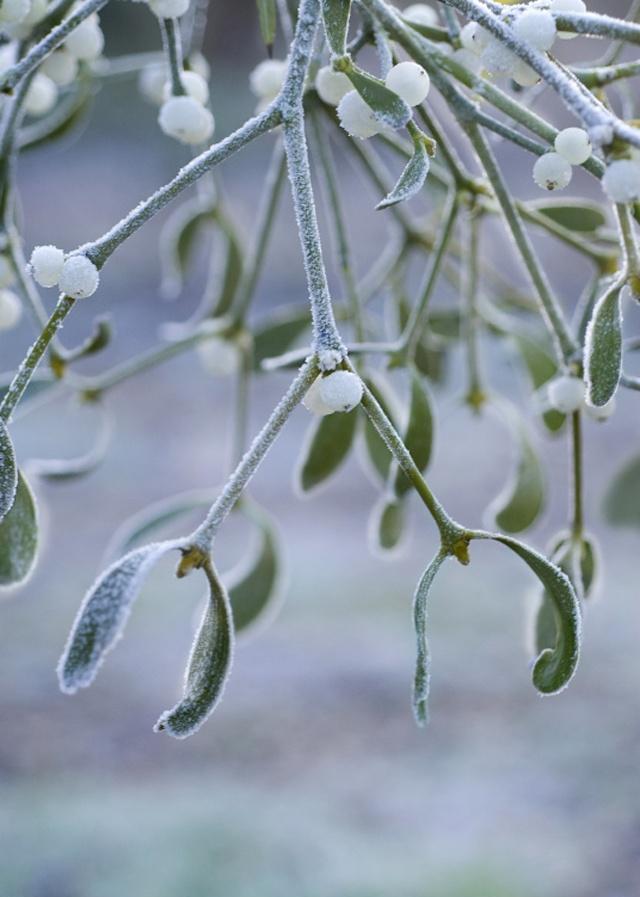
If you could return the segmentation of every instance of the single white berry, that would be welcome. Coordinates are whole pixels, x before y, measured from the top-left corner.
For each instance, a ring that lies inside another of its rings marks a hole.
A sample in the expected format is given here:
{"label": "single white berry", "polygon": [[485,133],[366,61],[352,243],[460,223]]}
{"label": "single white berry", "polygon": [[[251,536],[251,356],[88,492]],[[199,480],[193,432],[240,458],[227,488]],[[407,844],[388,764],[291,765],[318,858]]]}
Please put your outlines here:
{"label": "single white berry", "polygon": [[188,58],[185,61],[185,66],[187,70],[192,71],[200,75],[208,82],[209,82],[211,75],[211,68],[208,62],[202,53],[197,51],[190,54]]}
{"label": "single white berry", "polygon": [[[582,0],[551,0],[550,8],[550,12],[559,14],[566,13],[572,14],[575,13],[579,14],[584,13],[587,9],[586,3]],[[560,39],[569,40],[579,36],[575,33],[558,30],[557,35]]]}
{"label": "single white berry", "polygon": [[138,78],[138,88],[143,97],[149,102],[154,105],[159,106],[164,102],[164,93],[167,75],[165,65],[161,63],[154,63],[146,66],[142,69]]}
{"label": "single white berry", "polygon": [[316,76],[315,83],[316,90],[321,100],[326,103],[333,106],[337,106],[342,98],[353,88],[348,77],[342,72],[336,72],[329,66],[325,66],[320,68]]}
{"label": "single white berry", "polygon": [[334,412],[347,412],[353,409],[360,403],[363,393],[362,381],[355,373],[339,370],[321,378],[318,389],[320,398]]}
{"label": "single white berry", "polygon": [[29,37],[34,25],[40,22],[46,16],[48,7],[47,0],[31,0],[30,9],[26,16],[17,23],[11,24],[3,24],[3,31],[11,38],[15,40],[23,40]]}
{"label": "single white berry", "polygon": [[85,298],[95,294],[99,284],[99,274],[98,270],[91,260],[83,255],[72,255],[65,260],[59,282],[59,288],[62,293],[73,298]]}
{"label": "single white berry", "polygon": [[570,127],[559,132],[555,139],[555,148],[556,152],[572,165],[581,165],[591,157],[592,148],[588,133],[579,127]]}
{"label": "single white berry", "polygon": [[31,255],[28,268],[35,281],[43,287],[52,287],[58,284],[62,273],[64,262],[64,251],[53,245],[36,246]]}
{"label": "single white berry", "polygon": [[511,74],[512,77],[515,82],[522,87],[529,87],[535,85],[541,80],[539,75],[534,69],[521,59],[518,59]]}
{"label": "single white berry", "polygon": [[385,79],[386,87],[398,95],[410,106],[416,106],[422,103],[427,97],[430,86],[429,76],[423,67],[412,61],[406,61],[393,66],[389,71]]}
{"label": "single white berry", "polygon": [[587,403],[584,406],[587,415],[594,420],[600,422],[607,420],[612,416],[616,408],[616,400],[614,396],[604,406],[593,406]]}
{"label": "single white berry", "polygon": [[320,395],[320,383],[322,378],[318,377],[313,383],[303,398],[302,403],[307,410],[312,414],[321,417],[334,413],[334,409],[329,407],[323,400]]}
{"label": "single white berry", "polygon": [[287,70],[287,60],[267,59],[258,64],[250,74],[249,79],[251,90],[255,96],[261,99],[273,100],[278,94],[283,84]]}
{"label": "single white berry", "polygon": [[169,136],[173,137],[186,144],[197,144],[205,142],[213,135],[215,123],[212,113],[200,103],[192,97],[186,96],[171,97],[161,107],[158,119],[162,131]]}
{"label": "single white berry", "polygon": [[234,343],[219,337],[211,337],[197,346],[197,353],[203,367],[208,373],[218,376],[231,376],[239,370],[242,359],[238,346]]}
{"label": "single white berry", "polygon": [[0,330],[9,330],[16,326],[21,317],[22,311],[22,306],[18,296],[12,291],[4,288],[0,290]]}
{"label": "single white berry", "polygon": [[484,67],[490,72],[494,74],[502,74],[509,75],[516,69],[519,59],[517,55],[512,51],[501,41],[489,34],[481,52],[481,59]]}
{"label": "single white berry", "polygon": [[402,15],[404,19],[412,24],[433,27],[438,25],[438,16],[435,10],[426,4],[419,3],[417,4],[412,4],[402,11]]}
{"label": "single white berry", "polygon": [[11,25],[19,23],[26,19],[31,9],[31,0],[3,0],[0,10],[0,24],[7,24]]}
{"label": "single white berry", "polygon": [[640,199],[640,163],[632,159],[620,159],[612,162],[608,165],[602,179],[602,186],[609,199],[616,203],[627,203]]}
{"label": "single white berry", "polygon": [[51,78],[39,72],[38,71],[31,82],[26,93],[24,103],[24,108],[27,113],[32,116],[40,116],[45,114],[51,110],[55,105],[58,94],[58,88]]}
{"label": "single white berry", "polygon": [[96,60],[101,54],[104,48],[104,36],[97,15],[94,14],[83,21],[69,34],[64,45],[67,51],[78,60],[90,62]]}
{"label": "single white berry", "polygon": [[533,8],[528,8],[517,16],[513,25],[513,29],[518,37],[539,51],[547,51],[551,49],[557,35],[555,20],[548,10]]}
{"label": "single white berry", "polygon": [[570,183],[572,176],[572,169],[570,164],[561,156],[554,152],[550,152],[538,158],[533,169],[533,178],[537,185],[543,189],[551,191],[565,188]]}
{"label": "single white berry", "polygon": [[379,133],[382,126],[377,120],[372,110],[356,91],[352,90],[343,97],[337,108],[337,112],[340,124],[350,136],[362,139],[367,139]]}
{"label": "single white berry", "polygon": [[585,393],[585,389],[583,381],[578,377],[567,375],[561,375],[550,382],[548,386],[548,394],[549,402],[552,408],[565,414],[572,413],[582,407]]}
{"label": "single white berry", "polygon": [[[194,99],[202,105],[206,105],[209,98],[209,88],[206,80],[199,73],[184,70],[181,74],[181,81],[187,95]],[[165,101],[171,98],[172,94],[172,87],[171,82],[166,82],[164,86],[163,97]]]}
{"label": "single white berry", "polygon": [[463,48],[478,54],[479,49],[476,37],[476,32],[479,26],[474,22],[469,22],[460,30],[460,40]]}
{"label": "single white berry", "polygon": [[184,15],[188,9],[190,4],[190,0],[147,0],[149,6],[152,12],[161,19],[172,18],[178,18]]}
{"label": "single white berry", "polygon": [[0,288],[11,287],[15,281],[15,274],[13,266],[8,256],[2,254],[0,257]]}
{"label": "single white berry", "polygon": [[79,66],[78,61],[68,50],[61,48],[48,56],[43,62],[40,69],[41,72],[49,77],[54,83],[60,87],[64,87],[72,84],[77,75]]}

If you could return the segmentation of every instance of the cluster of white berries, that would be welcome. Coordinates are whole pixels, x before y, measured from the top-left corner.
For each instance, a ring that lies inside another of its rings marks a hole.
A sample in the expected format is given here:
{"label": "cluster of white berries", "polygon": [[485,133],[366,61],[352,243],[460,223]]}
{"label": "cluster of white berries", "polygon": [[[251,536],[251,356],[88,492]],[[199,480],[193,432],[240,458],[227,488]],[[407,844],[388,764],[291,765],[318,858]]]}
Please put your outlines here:
{"label": "cluster of white berries", "polygon": [[9,330],[16,326],[20,319],[22,314],[22,306],[20,300],[16,294],[11,288],[15,282],[15,274],[13,266],[10,260],[6,255],[2,254],[0,257],[0,331]]}
{"label": "cluster of white berries", "polygon": [[[337,110],[339,120],[341,125],[351,136],[363,139],[367,139],[381,132],[385,127],[376,117],[373,111],[356,90],[349,89],[339,100]],[[406,61],[397,64],[390,69],[385,79],[385,86],[400,97],[410,106],[417,106],[426,99],[430,88],[430,79],[423,67],[412,61]],[[335,97],[340,92],[336,88]],[[319,91],[321,98],[326,99]]]}
{"label": "cluster of white berries", "polygon": [[210,70],[207,62],[201,54],[195,53],[187,59],[188,68],[181,72],[180,79],[186,94],[176,96],[172,96],[172,85],[165,65],[161,63],[152,64],[145,67],[140,74],[138,84],[141,94],[152,104],[160,107],[158,119],[160,127],[164,133],[186,144],[192,145],[202,143],[210,139],[215,131],[215,118],[207,106],[209,99],[209,84]]}
{"label": "cluster of white berries", "polygon": [[533,168],[533,178],[538,186],[549,191],[566,188],[572,179],[572,166],[578,166],[583,164],[590,158],[592,151],[591,143],[587,132],[577,127],[570,127],[559,132],[555,140],[555,152],[549,152],[538,158]]}
{"label": "cluster of white berries", "polygon": [[303,400],[304,406],[313,414],[317,416],[326,416],[335,412],[349,412],[360,403],[363,393],[363,383],[357,375],[348,371],[338,370],[331,373],[319,376],[310,387]]}
{"label": "cluster of white berries", "polygon": [[38,284],[44,287],[53,287],[57,285],[60,292],[73,298],[85,298],[94,294],[98,288],[99,280],[99,273],[97,267],[87,256],[80,254],[65,256],[63,250],[51,245],[37,247],[33,250],[28,267],[29,271]]}
{"label": "cluster of white berries", "polygon": [[602,421],[608,419],[613,413],[615,409],[615,399],[611,399],[608,403],[600,407],[589,405],[585,399],[585,388],[583,380],[573,375],[565,374],[559,376],[550,382],[547,388],[547,394],[550,407],[564,414],[570,414],[581,409],[595,420]]}

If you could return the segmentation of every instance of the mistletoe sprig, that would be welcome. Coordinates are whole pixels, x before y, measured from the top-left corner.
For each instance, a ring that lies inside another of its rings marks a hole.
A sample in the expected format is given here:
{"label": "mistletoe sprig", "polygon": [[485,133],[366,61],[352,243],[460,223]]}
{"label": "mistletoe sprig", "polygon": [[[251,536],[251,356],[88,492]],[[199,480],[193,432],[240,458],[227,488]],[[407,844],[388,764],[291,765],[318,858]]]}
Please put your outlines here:
{"label": "mistletoe sprig", "polygon": [[[157,20],[159,52],[109,59],[98,14],[108,0],[13,0],[0,5],[2,116],[0,120],[0,327],[10,329],[26,308],[38,332],[20,367],[6,377],[0,408],[0,585],[13,588],[27,580],[37,556],[37,510],[32,490],[16,459],[8,428],[18,416],[65,391],[101,412],[96,446],[74,459],[27,459],[29,476],[67,479],[90,473],[108,452],[108,393],[120,383],[183,352],[197,351],[205,373],[235,378],[234,467],[213,499],[209,492],[171,496],[125,523],[108,551],[115,559],[84,598],[59,666],[60,687],[69,694],[89,685],[119,636],[148,573],[163,556],[178,553],[177,577],[200,571],[208,596],[179,703],[161,716],[155,728],[182,739],[196,731],[217,705],[230,672],[235,636],[267,615],[279,588],[279,541],[272,517],[248,496],[248,484],[295,409],[302,403],[313,418],[295,477],[303,495],[326,484],[360,441],[364,465],[380,491],[369,524],[374,548],[388,554],[404,542],[407,501],[416,493],[438,530],[440,546],[417,585],[413,606],[417,651],[413,709],[418,723],[427,721],[430,665],[426,626],[429,595],[446,560],[470,564],[472,542],[495,541],[523,561],[539,582],[532,679],[540,694],[554,694],[569,684],[579,660],[583,605],[596,582],[598,550],[584,523],[584,416],[604,422],[614,411],[618,388],[640,390],[640,380],[624,371],[625,355],[638,347],[623,331],[623,310],[640,296],[640,131],[626,82],[640,71],[640,63],[621,56],[640,42],[636,2],[626,20],[590,13],[582,0],[536,0],[520,3],[450,0],[399,9],[384,0],[300,0],[300,4],[258,0],[256,19],[269,55],[249,75],[258,103],[254,117],[215,143],[215,85],[201,51],[207,7],[187,0],[148,0],[151,29]],[[89,111],[91,94],[100,83],[137,74],[142,97],[158,106],[159,130],[197,152],[173,177],[101,236],[67,252],[54,245],[34,247],[28,265],[18,224],[16,170],[21,154],[69,132]],[[167,322],[157,347],[90,378],[76,369],[76,362],[103,349],[114,337],[104,317],[79,347],[64,347],[58,332],[76,304],[99,295],[100,271],[139,228],[191,187],[194,193],[170,215],[160,243],[164,292],[180,297],[195,245],[207,239],[212,260],[198,310],[188,321]],[[512,477],[488,510],[488,530],[454,521],[426,481],[437,427],[437,393],[454,358],[464,357],[467,385],[462,400],[473,414],[496,415],[512,439],[516,461]],[[550,434],[567,434],[573,460],[568,528],[553,539],[548,557],[516,538],[534,524],[544,509],[545,478],[527,418],[487,383],[482,354],[487,342],[514,357],[531,380],[531,410]],[[248,322],[287,178],[306,275],[309,304],[279,309],[253,327]],[[252,241],[246,249],[212,173],[225,160],[268,133],[275,139]],[[376,208],[389,222],[389,238],[366,277],[356,272],[336,153],[349,152],[378,195]],[[516,198],[494,147],[512,142],[540,191],[562,192],[579,166],[601,183],[602,201]],[[535,228],[579,255],[584,292],[572,315],[552,287],[529,232]],[[247,448],[247,403],[252,380],[272,370],[297,368],[289,388]],[[482,252],[483,233],[499,215],[530,281],[530,291],[517,290]],[[214,537],[233,511],[255,531],[256,541],[240,568],[220,576]],[[640,494],[640,465],[634,460],[613,485],[606,505],[612,522],[638,525],[640,515],[619,496]],[[317,171],[327,205],[340,281],[340,301],[330,294],[311,173]],[[604,41],[605,55],[578,67],[563,64],[561,42],[580,34]],[[530,98],[544,88],[556,92],[567,111],[559,129],[534,109]],[[206,509],[200,526],[181,538],[147,542],[193,509]],[[39,290],[56,287],[60,296],[50,313]],[[417,289],[409,275],[417,259],[424,272]],[[374,47],[376,64],[362,64],[367,46]],[[474,158],[469,166],[459,151],[465,141]],[[458,301],[439,301],[443,289]]]}

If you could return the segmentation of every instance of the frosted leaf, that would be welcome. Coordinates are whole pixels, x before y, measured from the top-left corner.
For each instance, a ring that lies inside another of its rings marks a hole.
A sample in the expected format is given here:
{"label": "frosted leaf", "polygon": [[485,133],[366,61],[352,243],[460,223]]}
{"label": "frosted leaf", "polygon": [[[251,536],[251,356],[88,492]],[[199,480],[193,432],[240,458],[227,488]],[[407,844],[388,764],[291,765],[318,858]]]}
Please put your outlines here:
{"label": "frosted leaf", "polygon": [[367,73],[355,67],[346,73],[357,92],[372,111],[376,120],[381,124],[396,130],[405,126],[412,116],[412,112],[409,106],[396,94],[387,88],[383,82]]}
{"label": "frosted leaf", "polygon": [[619,384],[622,368],[622,330],[621,289],[619,285],[607,291],[600,299],[596,305],[586,333],[584,367],[587,386],[587,399],[590,404],[598,407],[606,405],[614,396]]}
{"label": "frosted leaf", "polygon": [[103,573],[89,590],[79,610],[63,654],[58,665],[58,673],[61,690],[72,695],[80,688],[90,686],[104,658],[121,636],[132,606],[147,575],[154,564],[165,554],[180,547],[180,542],[175,540],[149,544],[131,552],[116,562]]}
{"label": "frosted leaf", "polygon": [[253,503],[244,502],[240,510],[252,518],[258,529],[259,537],[257,544],[238,565],[224,577],[233,614],[234,628],[237,633],[251,627],[258,621],[264,619],[266,612],[274,608],[281,578],[280,571],[278,536],[274,523],[264,510]]}
{"label": "frosted leaf", "polygon": [[38,547],[38,534],[37,511],[34,497],[28,484],[22,474],[18,474],[18,481],[14,500],[11,508],[0,524],[0,586],[9,587],[21,584],[29,577],[35,563]]}
{"label": "frosted leaf", "polygon": [[414,154],[403,171],[397,183],[387,196],[375,208],[380,210],[409,199],[419,192],[426,180],[430,166],[430,161],[425,146],[421,140],[414,145]]}
{"label": "frosted leaf", "polygon": [[416,590],[413,605],[413,615],[417,646],[417,652],[413,694],[413,705],[416,722],[421,726],[425,725],[428,721],[428,700],[430,684],[430,659],[427,635],[427,606],[429,594],[435,578],[446,557],[444,553],[439,553],[430,563],[423,574]]}
{"label": "frosted leaf", "polygon": [[[427,469],[431,458],[434,434],[434,422],[431,398],[419,374],[414,370],[411,374],[411,395],[408,420],[403,440],[406,447],[421,473]],[[393,493],[399,498],[411,490],[410,480],[396,462],[394,462],[390,482]]]}
{"label": "frosted leaf", "polygon": [[356,409],[350,412],[333,414],[317,419],[313,424],[303,447],[301,462],[295,477],[298,489],[303,493],[307,493],[325,483],[339,468],[348,455],[354,441],[358,417]]}
{"label": "frosted leaf", "polygon": [[373,549],[382,549],[386,552],[392,552],[400,546],[405,529],[406,513],[406,505],[404,501],[396,498],[383,497],[379,503],[373,509],[370,526],[370,539]]}
{"label": "frosted leaf", "polygon": [[187,668],[183,697],[174,708],[162,714],[155,727],[156,732],[164,731],[177,738],[185,738],[196,732],[206,720],[220,701],[229,673],[232,661],[234,640],[232,614],[227,593],[214,568],[207,565],[203,568],[209,582],[210,589],[209,600],[193,645]]}
{"label": "frosted leaf", "polygon": [[340,56],[344,55],[346,51],[346,41],[349,24],[351,5],[351,0],[322,0],[322,11],[324,26],[328,44],[333,54]]}
{"label": "frosted leaf", "polygon": [[0,521],[4,518],[14,503],[18,481],[18,473],[13,445],[9,434],[4,423],[0,421]]}
{"label": "frosted leaf", "polygon": [[276,4],[275,0],[257,0],[257,4],[261,36],[264,43],[267,47],[272,47],[275,40],[277,19],[276,12]]}

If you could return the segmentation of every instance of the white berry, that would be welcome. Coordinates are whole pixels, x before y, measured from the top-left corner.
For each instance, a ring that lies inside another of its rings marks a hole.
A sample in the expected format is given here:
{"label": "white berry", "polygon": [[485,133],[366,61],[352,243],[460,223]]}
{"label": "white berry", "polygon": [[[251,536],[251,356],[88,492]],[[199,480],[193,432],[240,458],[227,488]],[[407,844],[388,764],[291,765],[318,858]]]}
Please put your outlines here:
{"label": "white berry", "polygon": [[539,51],[547,51],[551,49],[556,37],[556,29],[555,20],[549,11],[535,8],[528,8],[518,15],[513,25],[514,30],[518,37]]}
{"label": "white berry", "polygon": [[572,176],[572,169],[570,164],[561,156],[554,152],[550,152],[538,158],[533,169],[533,178],[537,185],[543,189],[551,191],[565,188],[570,183]]}
{"label": "white berry", "polygon": [[97,16],[94,14],[85,20],[71,32],[65,43],[65,47],[69,53],[77,59],[83,61],[93,61],[100,56],[104,48],[104,36]]}
{"label": "white berry", "polygon": [[170,98],[162,105],[158,119],[162,131],[169,136],[173,137],[186,144],[197,144],[207,141],[213,135],[215,123],[212,113],[194,98],[189,96],[179,96]]}
{"label": "white berry", "polygon": [[640,163],[632,159],[621,159],[611,162],[606,169],[602,181],[602,186],[609,199],[616,203],[627,203],[640,199]]}
{"label": "white berry", "polygon": [[138,87],[142,95],[146,100],[154,105],[159,106],[163,103],[166,80],[166,67],[161,63],[156,63],[145,66],[141,71],[138,80]]}
{"label": "white berry", "polygon": [[[566,13],[575,13],[579,14],[585,12],[587,8],[584,0],[551,0],[550,8],[550,12],[559,14]],[[572,32],[567,32],[559,30],[557,35],[560,39],[569,40],[579,36]]]}
{"label": "white berry", "polygon": [[25,20],[29,13],[31,8],[31,4],[30,0],[3,0],[0,10],[0,24],[16,24]]}
{"label": "white berry", "polygon": [[548,387],[548,396],[551,407],[560,412],[566,414],[571,413],[582,407],[583,403],[585,390],[583,381],[580,378],[568,375],[562,375],[551,381]]}
{"label": "white berry", "polygon": [[236,344],[219,337],[212,337],[198,345],[197,352],[203,367],[208,373],[219,376],[231,376],[239,370],[241,362],[241,354]]}
{"label": "white berry", "polygon": [[412,4],[402,11],[402,15],[404,19],[412,24],[433,27],[438,25],[438,16],[434,9],[425,4],[419,3],[417,4]]}
{"label": "white berry", "polygon": [[74,255],[65,260],[59,282],[60,292],[75,299],[89,297],[95,293],[99,284],[99,274],[98,270],[91,260],[83,255]]}
{"label": "white berry", "polygon": [[18,297],[14,292],[8,289],[0,289],[0,330],[5,330],[12,329],[20,320],[22,312],[22,306]]}
{"label": "white berry", "polygon": [[501,41],[492,35],[488,34],[481,53],[481,59],[484,66],[489,72],[496,74],[510,74],[516,69],[519,59],[517,55],[512,51]]}
{"label": "white berry", "polygon": [[190,0],[147,0],[150,9],[161,19],[172,18],[178,18],[185,14],[188,9],[190,4]]}
{"label": "white berry", "polygon": [[70,85],[76,78],[78,71],[78,60],[70,53],[66,49],[62,48],[49,55],[43,62],[40,69],[41,72],[46,75],[58,86],[63,87]]}
{"label": "white berry", "polygon": [[287,62],[284,60],[272,59],[264,60],[255,67],[249,77],[250,87],[255,96],[261,99],[272,100],[277,96],[283,84],[287,70]]}
{"label": "white berry", "polygon": [[325,66],[320,68],[316,76],[315,83],[315,88],[321,100],[326,103],[333,106],[337,106],[342,98],[353,88],[348,77],[342,72],[336,72],[329,66]]}
{"label": "white berry", "polygon": [[0,288],[10,287],[15,281],[15,274],[13,266],[8,256],[4,255],[0,255]]}
{"label": "white berry", "polygon": [[322,378],[318,377],[313,383],[303,398],[302,403],[310,413],[320,417],[326,416],[333,413],[334,409],[329,407],[323,400],[320,395],[320,383]]}
{"label": "white berry", "polygon": [[425,100],[428,94],[430,86],[429,76],[423,67],[412,61],[406,61],[393,66],[387,74],[385,81],[387,88],[397,94],[410,106],[417,106]]}
{"label": "white berry", "polygon": [[367,139],[380,132],[381,127],[372,110],[356,91],[352,90],[345,95],[340,102],[337,109],[338,116],[341,126],[353,137]]}
{"label": "white berry", "polygon": [[37,283],[44,287],[52,287],[58,284],[62,273],[64,262],[64,251],[55,246],[51,245],[36,246],[30,258],[29,271]]}
{"label": "white berry", "polygon": [[[181,74],[181,81],[187,95],[194,99],[202,105],[206,105],[209,98],[209,89],[206,79],[197,73],[190,71],[183,71]],[[166,82],[164,86],[163,97],[164,101],[170,99],[172,95],[172,87],[171,82]]]}
{"label": "white berry", "polygon": [[347,412],[353,409],[360,403],[363,392],[362,382],[358,376],[352,372],[339,370],[321,378],[318,389],[320,398],[333,412]]}
{"label": "white berry", "polygon": [[53,108],[56,102],[58,94],[58,88],[51,78],[39,72],[34,77],[31,82],[25,96],[24,105],[25,111],[32,116],[40,116],[45,114]]}
{"label": "white berry", "polygon": [[588,133],[579,127],[570,127],[559,132],[555,139],[555,146],[556,152],[572,165],[581,165],[591,157],[592,148]]}

